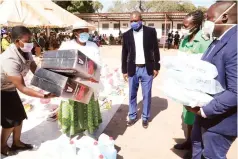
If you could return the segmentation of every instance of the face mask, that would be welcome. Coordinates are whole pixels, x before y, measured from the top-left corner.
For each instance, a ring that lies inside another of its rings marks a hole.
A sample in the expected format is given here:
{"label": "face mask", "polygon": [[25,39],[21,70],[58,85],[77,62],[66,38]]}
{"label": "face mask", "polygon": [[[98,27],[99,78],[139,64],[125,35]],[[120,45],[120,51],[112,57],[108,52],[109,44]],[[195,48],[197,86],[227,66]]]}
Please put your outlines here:
{"label": "face mask", "polygon": [[32,48],[33,50],[33,45],[35,44],[31,43],[24,43],[21,41],[24,45],[23,49],[21,46],[20,49],[24,52],[31,52]]}
{"label": "face mask", "polygon": [[194,33],[196,27],[191,28],[193,29],[181,29],[181,32],[184,37],[187,36],[188,36]]}
{"label": "face mask", "polygon": [[131,27],[134,31],[135,30],[139,29],[142,25],[142,21],[137,21],[139,22],[133,22],[131,23]]}
{"label": "face mask", "polygon": [[82,33],[80,33],[78,37],[78,40],[82,43],[83,43],[87,42],[89,38],[89,34],[86,32]]}
{"label": "face mask", "polygon": [[207,20],[205,21],[202,29],[202,36],[205,40],[209,40],[210,38],[210,41],[213,37],[213,33],[215,28],[215,25],[236,25],[234,24],[215,24],[223,15],[224,14],[226,13],[236,5],[236,3],[235,3],[231,6],[218,17],[214,22]]}

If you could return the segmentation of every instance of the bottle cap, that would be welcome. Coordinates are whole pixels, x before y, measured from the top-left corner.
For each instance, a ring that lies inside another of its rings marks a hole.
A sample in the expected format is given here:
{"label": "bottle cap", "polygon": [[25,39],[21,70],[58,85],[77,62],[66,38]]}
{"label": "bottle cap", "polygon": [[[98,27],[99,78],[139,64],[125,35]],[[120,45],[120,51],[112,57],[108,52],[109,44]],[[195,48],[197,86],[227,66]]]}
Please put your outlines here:
{"label": "bottle cap", "polygon": [[105,156],[101,155],[100,154],[99,159],[103,159],[104,157]]}
{"label": "bottle cap", "polygon": [[98,145],[98,142],[96,141],[95,140],[94,145]]}

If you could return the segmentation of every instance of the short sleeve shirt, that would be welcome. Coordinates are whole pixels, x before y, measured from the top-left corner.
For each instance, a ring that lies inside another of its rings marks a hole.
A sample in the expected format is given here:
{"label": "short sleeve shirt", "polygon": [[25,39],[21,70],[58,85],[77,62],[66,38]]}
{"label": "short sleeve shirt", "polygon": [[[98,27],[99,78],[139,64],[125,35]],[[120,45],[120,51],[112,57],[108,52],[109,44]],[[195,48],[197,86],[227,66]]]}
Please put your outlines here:
{"label": "short sleeve shirt", "polygon": [[202,31],[200,30],[195,36],[193,40],[194,41],[189,42],[189,40],[188,36],[185,37],[180,44],[179,49],[179,51],[195,54],[204,53],[207,49],[211,43],[211,41],[209,40],[205,40],[202,36]]}
{"label": "short sleeve shirt", "polygon": [[26,53],[26,54],[28,57],[26,60],[18,50],[14,44],[11,44],[7,50],[0,55],[0,61],[1,79],[1,91],[16,91],[16,87],[15,86],[12,82],[8,80],[7,76],[26,76],[26,75],[30,69],[30,66],[33,61],[33,58],[31,53]]}

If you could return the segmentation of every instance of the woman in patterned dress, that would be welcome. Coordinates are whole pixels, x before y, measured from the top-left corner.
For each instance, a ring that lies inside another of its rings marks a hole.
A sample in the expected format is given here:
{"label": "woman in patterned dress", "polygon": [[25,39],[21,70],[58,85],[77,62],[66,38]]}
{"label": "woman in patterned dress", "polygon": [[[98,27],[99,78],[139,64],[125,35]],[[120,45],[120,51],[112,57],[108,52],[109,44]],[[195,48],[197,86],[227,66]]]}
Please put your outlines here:
{"label": "woman in patterned dress", "polygon": [[[82,132],[86,130],[91,134],[97,129],[102,121],[99,104],[97,99],[95,97],[95,92],[89,103],[90,104],[85,104],[77,102],[72,100],[62,101],[60,107],[58,118],[59,122],[59,124],[63,132],[70,136],[72,136]],[[79,50],[86,55],[95,62],[100,65],[100,58],[99,49],[97,45],[95,43],[88,41],[89,37],[89,27],[86,22],[84,25],[81,21],[80,23],[74,25],[73,28],[73,33],[72,40],[70,41],[63,42],[59,48],[60,50],[77,49]]]}

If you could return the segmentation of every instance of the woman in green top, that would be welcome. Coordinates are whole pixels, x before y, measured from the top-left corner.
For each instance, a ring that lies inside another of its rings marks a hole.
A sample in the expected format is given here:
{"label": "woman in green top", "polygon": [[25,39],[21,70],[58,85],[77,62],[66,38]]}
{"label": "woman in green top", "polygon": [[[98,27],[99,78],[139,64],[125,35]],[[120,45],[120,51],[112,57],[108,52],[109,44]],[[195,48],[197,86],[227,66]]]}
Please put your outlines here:
{"label": "woman in green top", "polygon": [[[191,54],[201,54],[205,52],[209,45],[210,45],[211,41],[207,40],[207,42],[202,36],[202,31],[199,29],[201,28],[204,17],[204,15],[202,11],[197,11],[190,13],[184,18],[183,23],[183,27],[182,32],[184,36],[184,38],[181,43],[179,47],[179,51]],[[187,126],[187,139],[184,143],[175,145],[173,148],[182,150],[187,149],[191,149],[191,138],[192,126],[194,122],[195,118],[195,114],[186,110],[187,109],[183,108],[183,114],[184,122]]]}

